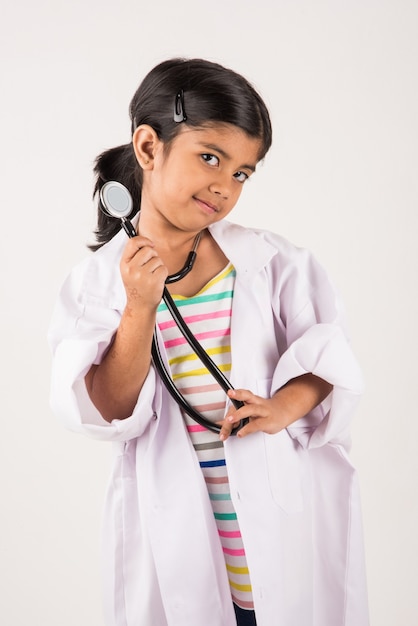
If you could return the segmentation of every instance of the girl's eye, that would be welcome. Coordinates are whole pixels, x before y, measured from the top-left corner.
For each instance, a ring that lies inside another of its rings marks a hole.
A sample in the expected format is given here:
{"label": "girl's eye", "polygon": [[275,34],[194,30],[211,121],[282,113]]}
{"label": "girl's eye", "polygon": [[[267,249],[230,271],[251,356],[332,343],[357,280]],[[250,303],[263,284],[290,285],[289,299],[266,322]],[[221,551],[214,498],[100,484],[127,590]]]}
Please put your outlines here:
{"label": "girl's eye", "polygon": [[239,171],[235,173],[234,176],[238,182],[243,183],[250,177],[243,171]]}
{"label": "girl's eye", "polygon": [[207,163],[212,166],[217,166],[219,163],[219,158],[212,154],[206,154],[206,153],[201,155],[203,160]]}

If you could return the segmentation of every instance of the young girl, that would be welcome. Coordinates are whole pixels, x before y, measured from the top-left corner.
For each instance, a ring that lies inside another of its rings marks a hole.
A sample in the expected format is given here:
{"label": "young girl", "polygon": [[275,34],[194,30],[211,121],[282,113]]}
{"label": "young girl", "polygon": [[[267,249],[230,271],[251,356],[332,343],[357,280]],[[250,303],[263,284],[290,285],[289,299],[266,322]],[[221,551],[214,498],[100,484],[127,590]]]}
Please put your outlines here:
{"label": "young girl", "polygon": [[[70,428],[115,443],[114,469],[108,492],[103,531],[105,613],[108,626],[348,626],[364,626],[368,623],[358,490],[355,472],[347,457],[350,418],[361,390],[361,377],[342,328],[341,306],[326,274],[308,252],[269,232],[245,228],[226,221],[246,182],[271,146],[270,118],[262,99],[243,77],[219,65],[201,60],[173,59],[156,66],[142,82],[131,103],[132,143],[105,152],[96,159],[96,194],[108,180],[126,185],[133,197],[132,221],[138,235],[128,239],[119,221],[99,211],[96,251],[72,271],[63,288],[51,323],[50,340],[53,352],[52,407]],[[186,342],[161,299],[166,278],[179,271],[194,246],[196,262],[183,278],[167,286],[191,330],[234,387],[226,396]],[[217,433],[195,422],[171,397],[150,359],[154,329],[165,366],[189,403],[221,431]]]}

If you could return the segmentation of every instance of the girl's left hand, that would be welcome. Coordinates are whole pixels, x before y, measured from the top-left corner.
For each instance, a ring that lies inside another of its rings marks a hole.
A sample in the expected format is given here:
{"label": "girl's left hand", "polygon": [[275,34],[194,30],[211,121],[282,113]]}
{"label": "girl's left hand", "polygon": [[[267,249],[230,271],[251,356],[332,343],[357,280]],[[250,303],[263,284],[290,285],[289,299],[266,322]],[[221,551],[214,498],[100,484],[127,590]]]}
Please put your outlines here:
{"label": "girl's left hand", "polygon": [[259,431],[269,434],[275,434],[287,427],[308,413],[328,396],[332,390],[332,385],[328,382],[311,373],[306,373],[289,381],[270,398],[266,399],[254,394],[248,390],[242,389],[228,390],[228,396],[246,404],[237,410],[232,404],[225,418],[221,423],[220,439],[224,441],[229,437],[233,428],[238,425],[241,419],[249,418],[249,423],[237,432],[237,437],[241,438],[251,433]]}
{"label": "girl's left hand", "polygon": [[236,409],[232,404],[227,414],[221,423],[222,427],[219,438],[223,441],[229,437],[233,428],[238,425],[241,419],[249,418],[249,423],[239,430],[236,436],[241,438],[258,431],[264,432],[268,434],[273,434],[277,433],[288,425],[284,416],[279,409],[277,399],[273,397],[268,399],[258,396],[246,389],[237,389],[228,391],[228,396],[232,399],[241,401],[245,403],[243,407]]}

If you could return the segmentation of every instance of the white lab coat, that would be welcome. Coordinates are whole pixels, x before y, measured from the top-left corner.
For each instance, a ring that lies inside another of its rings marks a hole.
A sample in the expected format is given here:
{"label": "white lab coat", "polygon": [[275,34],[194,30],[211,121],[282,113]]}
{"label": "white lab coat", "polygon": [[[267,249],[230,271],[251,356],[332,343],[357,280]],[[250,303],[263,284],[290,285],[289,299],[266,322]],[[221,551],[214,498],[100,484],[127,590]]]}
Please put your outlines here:
{"label": "white lab coat", "polygon": [[[348,456],[350,420],[362,387],[361,375],[342,328],[341,309],[327,275],[308,252],[269,232],[248,229],[223,221],[211,226],[211,233],[237,270],[231,325],[232,363],[231,384],[268,397],[294,377],[310,371],[333,384],[333,391],[323,405],[276,436],[257,432],[241,440],[233,436],[224,443],[232,498],[239,520],[251,577],[258,626],[367,626],[368,617],[360,509],[357,476]],[[53,357],[51,404],[54,411],[69,428],[114,443],[114,464],[108,491],[103,524],[104,586],[106,625],[115,626],[234,626],[235,621],[222,551],[205,484],[178,407],[151,368],[131,417],[106,423],[89,400],[83,378],[93,362],[99,363],[117,327],[125,304],[125,293],[119,272],[119,259],[127,238],[123,231],[74,269],[64,285],[49,329]]]}

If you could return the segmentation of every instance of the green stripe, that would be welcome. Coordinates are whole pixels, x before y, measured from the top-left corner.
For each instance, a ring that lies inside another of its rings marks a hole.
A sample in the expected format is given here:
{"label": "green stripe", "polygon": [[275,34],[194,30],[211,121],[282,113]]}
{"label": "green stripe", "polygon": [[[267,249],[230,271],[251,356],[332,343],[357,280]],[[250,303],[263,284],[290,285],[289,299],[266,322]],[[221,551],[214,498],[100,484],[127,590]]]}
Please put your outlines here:
{"label": "green stripe", "polygon": [[234,513],[214,513],[214,515],[215,519],[220,520],[236,520],[237,518],[236,514]]}
{"label": "green stripe", "polygon": [[[220,300],[227,298],[232,298],[233,294],[233,289],[228,291],[222,292],[216,294],[212,294],[199,296],[183,299],[178,300],[174,298],[177,307],[179,307],[206,302]],[[168,309],[166,305],[163,301],[158,307],[157,311],[160,312]]]}
{"label": "green stripe", "polygon": [[231,500],[231,497],[229,493],[220,494],[216,494],[213,493],[209,494],[210,500],[216,501],[227,500]]}

